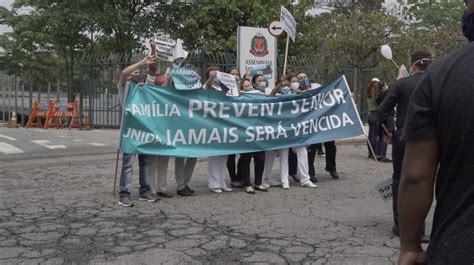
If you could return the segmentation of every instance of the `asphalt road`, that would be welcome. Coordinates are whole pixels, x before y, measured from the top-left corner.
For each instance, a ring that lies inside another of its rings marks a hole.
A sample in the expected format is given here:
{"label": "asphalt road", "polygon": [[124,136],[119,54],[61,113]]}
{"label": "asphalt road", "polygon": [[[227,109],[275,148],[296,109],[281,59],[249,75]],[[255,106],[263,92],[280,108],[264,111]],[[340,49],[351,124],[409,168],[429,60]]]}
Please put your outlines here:
{"label": "asphalt road", "polygon": [[[291,180],[288,192],[276,186],[266,193],[246,194],[241,190],[220,194],[211,193],[207,188],[207,159],[199,159],[190,185],[197,191],[193,197],[175,197],[152,203],[138,201],[137,169],[131,190],[135,208],[117,206],[117,199],[112,194],[118,134],[116,130],[71,131],[65,130],[9,129],[0,127],[0,264],[217,264],[230,263],[361,264],[396,264],[400,241],[390,233],[392,224],[391,203],[382,201],[375,192],[374,185],[391,175],[391,164],[381,164],[385,175],[381,177],[374,161],[367,159],[366,145],[362,142],[338,143],[338,170],[342,178],[334,181],[324,170],[324,157],[318,157],[316,162],[317,176],[320,180],[316,189],[302,188]],[[168,173],[168,190],[175,191],[174,165],[171,161]],[[13,146],[23,152],[3,154],[7,145]]]}

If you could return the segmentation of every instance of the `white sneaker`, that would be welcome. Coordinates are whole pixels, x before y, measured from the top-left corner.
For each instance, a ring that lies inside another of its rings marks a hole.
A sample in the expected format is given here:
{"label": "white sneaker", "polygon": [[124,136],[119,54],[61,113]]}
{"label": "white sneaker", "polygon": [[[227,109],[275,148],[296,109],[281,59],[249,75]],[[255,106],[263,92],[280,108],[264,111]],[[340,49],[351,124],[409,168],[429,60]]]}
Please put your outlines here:
{"label": "white sneaker", "polygon": [[221,192],[222,194],[222,190],[217,188],[215,189],[211,189],[212,192],[220,194]]}
{"label": "white sneaker", "polygon": [[263,182],[261,186],[268,189],[269,187],[270,189],[270,185],[265,182]]}
{"label": "white sneaker", "polygon": [[222,188],[222,191],[227,192],[232,192],[232,189],[230,188],[224,187],[226,188]]}
{"label": "white sneaker", "polygon": [[313,182],[310,181],[306,182],[306,183],[302,185],[302,187],[315,188],[317,187],[317,185],[312,183]]}
{"label": "white sneaker", "polygon": [[259,186],[256,185],[254,189],[257,190],[265,192],[269,191],[267,190],[269,189],[263,186],[264,185],[259,185]]}
{"label": "white sneaker", "polygon": [[290,187],[288,181],[287,183],[283,183],[282,186],[283,189],[285,190],[289,190]]}

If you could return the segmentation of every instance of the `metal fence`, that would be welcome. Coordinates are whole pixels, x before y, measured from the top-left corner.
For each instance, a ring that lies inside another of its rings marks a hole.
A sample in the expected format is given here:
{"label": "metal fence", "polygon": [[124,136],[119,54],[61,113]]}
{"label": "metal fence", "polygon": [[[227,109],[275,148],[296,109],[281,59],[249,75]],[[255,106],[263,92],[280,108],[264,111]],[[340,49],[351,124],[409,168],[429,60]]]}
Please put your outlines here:
{"label": "metal fence", "polygon": [[60,102],[66,102],[67,98],[67,94],[62,86],[60,80],[44,81],[34,83],[25,81],[18,76],[8,75],[4,73],[0,73],[0,123],[9,122],[13,113],[15,112],[18,118],[18,122],[22,124],[26,123],[31,112],[34,101],[47,102],[51,99],[54,99]]}
{"label": "metal fence", "polygon": [[[91,127],[98,128],[116,128],[120,127],[121,110],[116,86],[118,77],[121,69],[127,66],[130,62],[137,61],[146,55],[141,54],[131,54],[133,55],[121,56],[122,55],[100,56],[90,55],[82,58],[81,63],[80,109],[82,110],[82,116],[87,116]],[[362,121],[366,121],[367,115],[367,105],[366,100],[363,94],[366,86],[372,77],[377,76],[382,76],[380,72],[374,68],[362,68],[357,74],[357,78],[353,78],[355,70],[348,65],[341,63],[335,67],[328,68],[326,64],[319,62],[316,58],[306,57],[288,57],[288,73],[293,74],[299,71],[304,71],[311,80],[322,84],[331,81],[344,74],[348,81],[350,87],[358,86],[357,95],[355,95],[356,103],[360,112]],[[237,59],[235,54],[229,53],[210,53],[201,49],[190,53],[186,61],[187,67],[193,67],[200,75],[204,77],[206,68],[211,65],[219,66],[223,71],[228,71],[237,65]],[[171,63],[161,61],[157,63],[157,71],[164,73]],[[278,56],[278,73],[282,72],[284,58]]]}
{"label": "metal fence", "polygon": [[[145,56],[144,54],[130,54],[126,55],[89,55],[82,58],[79,65],[79,72],[74,81],[72,95],[79,100],[80,118],[82,123],[88,123],[91,128],[119,128],[121,119],[121,107],[118,95],[117,86],[120,71],[132,62],[137,61]],[[18,77],[5,75],[0,73],[0,122],[7,122],[14,110],[18,115],[18,121],[24,124],[28,118],[34,101],[47,102],[51,99],[66,103],[67,97],[66,84],[59,80],[43,81],[34,83],[30,82],[24,82]],[[367,112],[367,105],[364,93],[367,84],[373,76],[382,77],[387,75],[374,67],[355,70],[349,65],[340,62],[324,63],[314,58],[308,57],[288,57],[288,73],[293,74],[299,71],[304,71],[312,81],[323,84],[333,80],[344,74],[351,88],[357,87],[355,98],[362,120],[366,122]],[[189,54],[185,65],[193,68],[203,77],[208,66],[213,65],[219,66],[224,72],[237,65],[236,55],[231,53],[211,53],[201,49]],[[171,64],[160,60],[157,64],[157,71],[163,73]],[[277,74],[283,72],[283,56],[279,56]]]}

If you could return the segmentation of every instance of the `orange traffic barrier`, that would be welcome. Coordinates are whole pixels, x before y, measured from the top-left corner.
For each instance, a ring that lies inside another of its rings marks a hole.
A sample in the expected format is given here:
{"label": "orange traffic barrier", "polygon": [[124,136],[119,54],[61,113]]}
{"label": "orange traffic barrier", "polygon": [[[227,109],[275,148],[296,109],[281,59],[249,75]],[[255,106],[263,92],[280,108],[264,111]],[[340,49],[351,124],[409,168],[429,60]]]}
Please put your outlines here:
{"label": "orange traffic barrier", "polygon": [[33,107],[32,112],[29,118],[25,127],[27,128],[32,127],[36,127],[43,128],[42,119],[47,117],[49,108],[52,103],[52,101],[50,101],[48,105],[48,103],[41,103],[37,101],[35,101]]}
{"label": "orange traffic barrier", "polygon": [[72,128],[81,128],[80,118],[79,116],[78,101],[76,100],[73,102],[68,103],[68,109],[72,109],[72,112],[67,112],[71,114],[72,115],[67,117],[71,117],[71,119],[68,126],[69,130]]}
{"label": "orange traffic barrier", "polygon": [[78,107],[78,103],[76,99],[75,101],[66,103],[59,103],[55,102],[49,109],[47,117],[45,124],[43,128],[47,129],[52,126],[56,127],[58,129],[63,127],[62,118],[70,118],[68,129],[75,128],[80,128],[79,112]]}

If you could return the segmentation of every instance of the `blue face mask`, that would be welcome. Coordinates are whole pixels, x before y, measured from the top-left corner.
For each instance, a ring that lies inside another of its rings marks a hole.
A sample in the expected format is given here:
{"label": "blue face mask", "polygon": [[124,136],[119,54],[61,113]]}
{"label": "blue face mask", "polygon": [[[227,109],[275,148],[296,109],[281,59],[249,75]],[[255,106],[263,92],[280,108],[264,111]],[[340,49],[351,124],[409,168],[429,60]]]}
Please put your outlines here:
{"label": "blue face mask", "polygon": [[474,41],[474,12],[469,13],[468,14],[466,10],[465,12],[462,19],[462,28],[464,35],[468,38],[470,42]]}
{"label": "blue face mask", "polygon": [[285,86],[281,88],[281,94],[286,95],[286,94],[290,94],[291,90],[291,88],[287,86]]}
{"label": "blue face mask", "polygon": [[260,91],[264,91],[265,90],[267,86],[265,82],[263,81],[258,83],[258,88]]}
{"label": "blue face mask", "polygon": [[307,79],[302,79],[300,82],[300,87],[303,89],[308,89],[309,87],[309,80]]}

